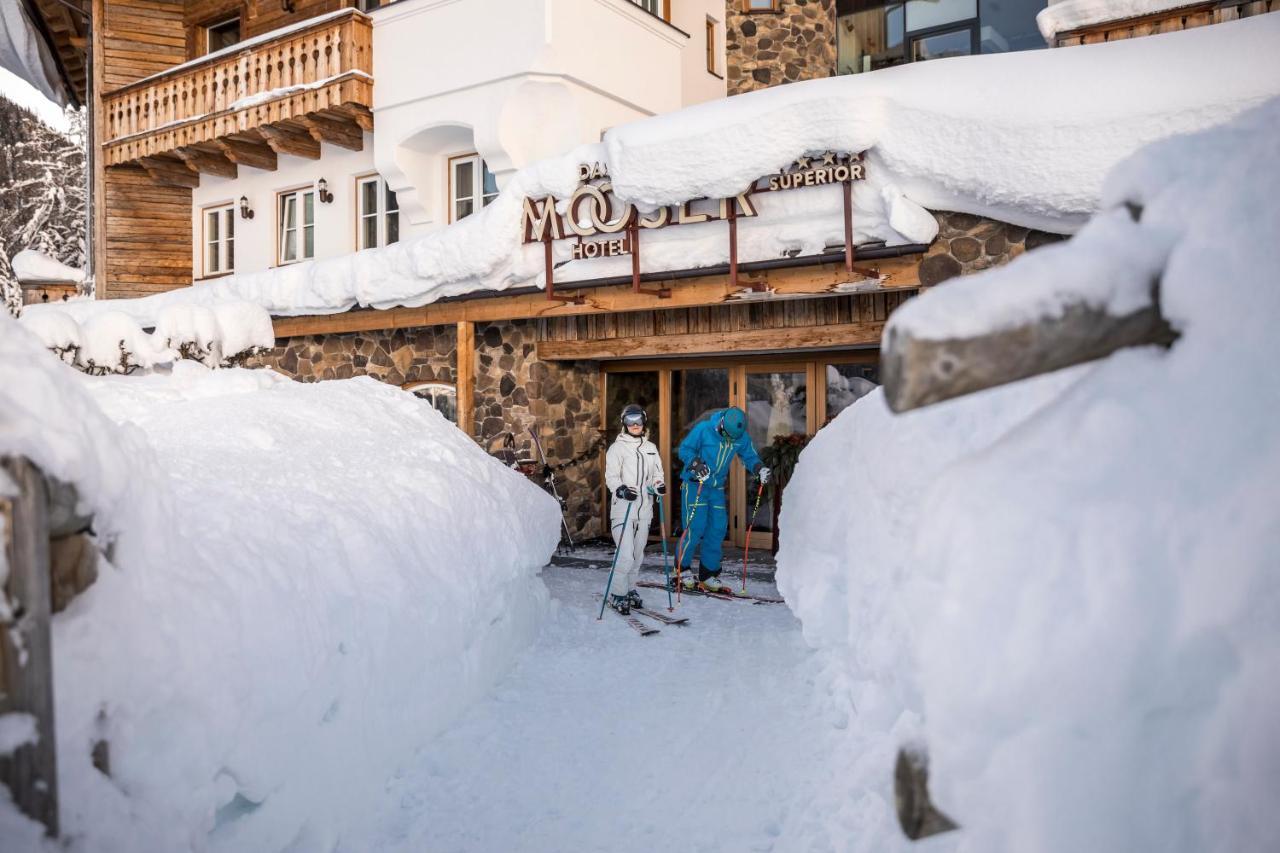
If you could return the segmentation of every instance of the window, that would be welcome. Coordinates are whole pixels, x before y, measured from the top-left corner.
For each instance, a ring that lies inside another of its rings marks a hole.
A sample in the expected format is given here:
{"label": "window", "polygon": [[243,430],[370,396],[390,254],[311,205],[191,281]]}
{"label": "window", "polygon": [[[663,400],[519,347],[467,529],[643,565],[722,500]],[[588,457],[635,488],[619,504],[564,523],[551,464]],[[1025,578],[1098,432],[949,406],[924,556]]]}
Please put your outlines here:
{"label": "window", "polygon": [[203,242],[204,250],[203,273],[205,277],[224,274],[234,271],[234,235],[235,211],[233,206],[229,204],[213,208],[205,208],[203,218],[204,237]]}
{"label": "window", "polygon": [[283,264],[314,258],[314,234],[315,190],[307,189],[279,194],[278,214],[279,230],[279,251],[278,263]]}
{"label": "window", "polygon": [[839,16],[837,23],[837,72],[843,74],[870,71],[903,63],[962,55],[1044,48],[1045,44],[1035,24],[1036,14],[1047,6],[1047,0],[908,0],[904,2],[886,2],[882,0],[850,0],[840,8],[851,10]]}
{"label": "window", "polygon": [[205,26],[206,42],[206,53],[212,53],[233,45],[241,41],[241,32],[240,19],[239,16]]}
{"label": "window", "polygon": [[778,4],[777,0],[746,0],[746,11],[751,12],[770,12],[778,10]]}
{"label": "window", "polygon": [[396,194],[387,187],[385,180],[376,175],[357,180],[358,210],[358,249],[364,249],[389,245],[399,241],[399,215]]}
{"label": "window", "polygon": [[450,158],[450,221],[459,221],[492,202],[498,196],[498,188],[495,177],[481,158],[476,153]]}
{"label": "window", "polygon": [[706,65],[708,73],[717,74],[716,51],[716,22],[709,17],[706,21],[705,31],[706,33]]}
{"label": "window", "polygon": [[405,386],[405,389],[410,391],[417,396],[427,401],[448,420],[457,424],[457,398],[455,386],[443,383],[419,383]]}
{"label": "window", "polygon": [[631,2],[640,7],[651,14],[661,18],[667,19],[667,0],[631,0]]}
{"label": "window", "polygon": [[358,5],[359,9],[364,12],[371,12],[378,8],[382,5],[382,0],[359,0]]}

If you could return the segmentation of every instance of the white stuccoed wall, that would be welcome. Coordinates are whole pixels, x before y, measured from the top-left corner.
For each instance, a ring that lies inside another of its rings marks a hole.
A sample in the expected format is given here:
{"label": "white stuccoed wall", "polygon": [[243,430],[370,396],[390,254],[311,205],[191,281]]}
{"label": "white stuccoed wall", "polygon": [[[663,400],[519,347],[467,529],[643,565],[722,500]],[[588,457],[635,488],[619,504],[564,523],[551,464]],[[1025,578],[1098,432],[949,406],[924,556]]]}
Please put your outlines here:
{"label": "white stuccoed wall", "polygon": [[[688,36],[625,0],[406,0],[374,12],[374,64],[375,160],[399,196],[406,220],[420,226],[437,226],[447,221],[447,165],[449,156],[476,150],[502,181],[514,170],[584,142],[598,141],[607,128],[650,115],[672,111],[685,104],[685,51],[701,55],[706,46],[701,29]],[[716,90],[700,80],[696,96],[713,97]]]}
{"label": "white stuccoed wall", "polygon": [[[346,254],[356,250],[356,209],[355,178],[374,171],[372,134],[365,133],[363,150],[358,152],[322,143],[320,160],[313,160],[280,154],[276,172],[240,166],[235,180],[202,174],[199,188],[193,189],[193,273],[197,282],[203,276],[202,211],[207,206],[228,202],[236,206],[236,270],[240,272],[260,271],[276,266],[276,232],[279,227],[276,214],[276,196],[279,191],[313,185],[323,176],[334,196],[332,204],[316,204],[316,258]],[[238,211],[240,195],[246,196],[255,214],[254,219],[241,219]]]}

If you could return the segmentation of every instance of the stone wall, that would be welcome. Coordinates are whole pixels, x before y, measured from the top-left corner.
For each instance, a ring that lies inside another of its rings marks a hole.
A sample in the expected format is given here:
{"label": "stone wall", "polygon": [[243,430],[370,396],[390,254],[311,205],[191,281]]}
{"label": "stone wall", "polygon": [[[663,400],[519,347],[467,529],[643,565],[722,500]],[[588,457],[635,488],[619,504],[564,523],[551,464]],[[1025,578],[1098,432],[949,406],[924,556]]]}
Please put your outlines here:
{"label": "stone wall", "polygon": [[747,0],[726,0],[726,20],[727,92],[732,95],[790,82],[833,76],[836,65],[836,0],[777,0],[777,11],[746,12]]}
{"label": "stone wall", "polygon": [[353,333],[301,336],[287,339],[284,344],[253,359],[248,366],[267,366],[303,382],[347,378],[365,375],[396,385],[419,381],[456,382],[456,326],[448,325],[407,329],[370,331]]}
{"label": "stone wall", "polygon": [[519,458],[537,459],[529,429],[536,428],[549,462],[556,470],[557,490],[566,503],[566,517],[575,539],[606,535],[602,514],[604,436],[600,427],[602,417],[599,390],[599,365],[595,362],[557,362],[536,359],[536,322],[520,320],[503,323],[479,323],[475,329],[477,373],[476,377],[474,433],[490,452],[497,452],[507,433],[512,433]]}
{"label": "stone wall", "polygon": [[997,221],[970,214],[937,211],[934,215],[939,224],[939,236],[930,247],[920,265],[919,275],[922,286],[932,286],[959,275],[965,275],[1005,264],[1027,251],[1063,239],[1062,236]]}

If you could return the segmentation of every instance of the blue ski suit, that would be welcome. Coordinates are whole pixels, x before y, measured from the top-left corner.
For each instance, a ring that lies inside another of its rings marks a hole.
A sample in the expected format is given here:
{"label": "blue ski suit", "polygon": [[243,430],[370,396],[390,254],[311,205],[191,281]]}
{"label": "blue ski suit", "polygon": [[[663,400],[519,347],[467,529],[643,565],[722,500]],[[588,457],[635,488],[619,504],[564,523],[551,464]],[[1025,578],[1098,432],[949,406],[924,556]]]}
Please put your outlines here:
{"label": "blue ski suit", "polygon": [[[717,575],[721,569],[722,543],[728,527],[726,487],[733,457],[738,456],[748,471],[753,471],[762,464],[747,432],[735,440],[721,435],[718,429],[724,409],[714,411],[693,426],[678,448],[678,454],[685,466],[681,475],[684,532],[677,546],[677,556],[682,570],[690,570],[695,554],[701,551],[701,567],[707,574]],[[689,465],[696,458],[700,458],[710,468],[710,474],[703,483],[699,494],[699,485],[690,472]]]}

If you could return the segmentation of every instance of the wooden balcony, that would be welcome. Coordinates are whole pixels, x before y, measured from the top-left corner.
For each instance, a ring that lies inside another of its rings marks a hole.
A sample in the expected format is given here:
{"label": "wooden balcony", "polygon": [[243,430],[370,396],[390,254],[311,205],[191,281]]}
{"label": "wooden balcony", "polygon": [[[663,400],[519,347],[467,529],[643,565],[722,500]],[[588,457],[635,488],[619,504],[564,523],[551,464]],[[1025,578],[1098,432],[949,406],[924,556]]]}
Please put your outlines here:
{"label": "wooden balcony", "polygon": [[186,187],[198,186],[200,172],[235,178],[239,165],[274,170],[278,153],[319,159],[321,141],[356,150],[363,148],[363,131],[372,129],[372,29],[369,17],[351,8],[252,39],[105,94],[104,99],[104,163],[109,166],[132,163],[142,166],[157,184]]}

